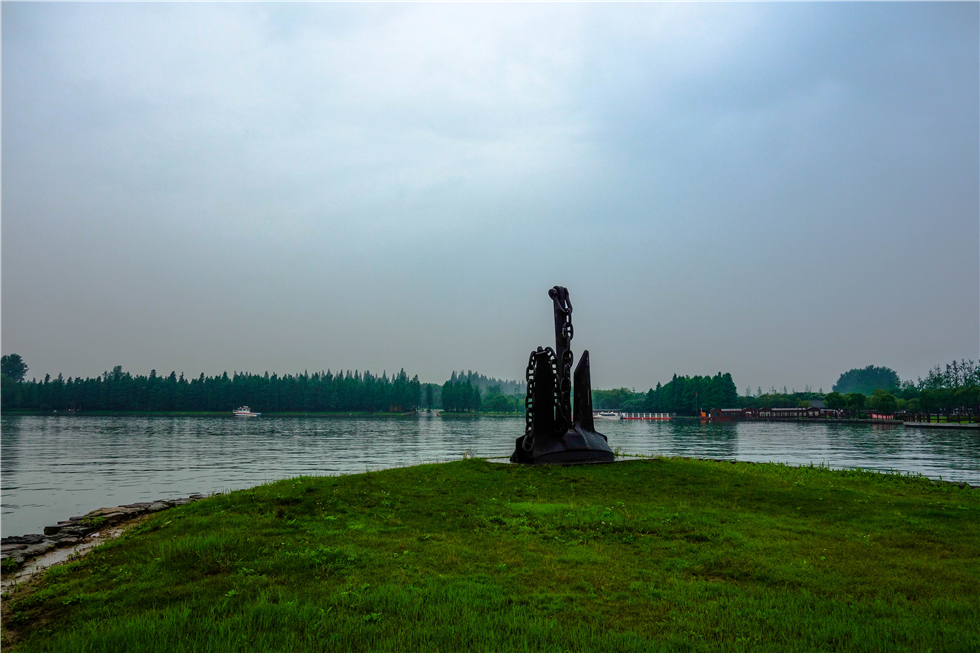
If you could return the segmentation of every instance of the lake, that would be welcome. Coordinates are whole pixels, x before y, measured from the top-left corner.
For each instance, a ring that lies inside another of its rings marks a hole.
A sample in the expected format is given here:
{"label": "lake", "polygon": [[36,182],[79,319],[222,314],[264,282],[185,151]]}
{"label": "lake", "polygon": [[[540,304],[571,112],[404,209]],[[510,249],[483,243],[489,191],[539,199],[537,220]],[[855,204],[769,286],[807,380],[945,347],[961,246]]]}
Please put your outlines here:
{"label": "lake", "polygon": [[[0,528],[3,536],[40,533],[45,526],[100,507],[243,488],[297,475],[337,475],[472,456],[508,457],[513,450],[515,438],[522,433],[523,419],[452,417],[341,418],[337,417],[275,417],[239,418],[229,417],[156,417],[10,416],[0,417]],[[687,456],[900,471],[980,485],[980,434],[969,430],[921,429],[882,425],[743,422],[719,424],[596,420],[597,429],[607,435],[612,447],[625,453],[672,456]]]}

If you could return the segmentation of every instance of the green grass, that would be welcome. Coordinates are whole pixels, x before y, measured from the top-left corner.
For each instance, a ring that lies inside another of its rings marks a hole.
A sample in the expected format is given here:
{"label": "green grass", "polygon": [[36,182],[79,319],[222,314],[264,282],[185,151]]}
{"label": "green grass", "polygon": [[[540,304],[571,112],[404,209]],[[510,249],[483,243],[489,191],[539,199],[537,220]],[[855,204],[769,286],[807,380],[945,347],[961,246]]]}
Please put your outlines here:
{"label": "green grass", "polygon": [[600,466],[528,468],[470,460],[340,477],[299,478],[212,498],[160,513],[80,561],[50,571],[31,592],[16,592],[4,602],[4,650],[31,651],[736,651],[977,651],[980,643],[980,491],[931,484],[922,477],[674,459],[639,460]]}

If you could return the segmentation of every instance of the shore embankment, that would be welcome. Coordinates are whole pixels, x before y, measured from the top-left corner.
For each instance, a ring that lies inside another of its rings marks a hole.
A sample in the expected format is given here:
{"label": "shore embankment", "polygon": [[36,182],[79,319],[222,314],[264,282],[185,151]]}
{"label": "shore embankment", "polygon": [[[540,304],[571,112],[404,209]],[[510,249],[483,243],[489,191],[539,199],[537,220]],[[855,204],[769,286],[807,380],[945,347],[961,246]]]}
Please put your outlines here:
{"label": "shore embankment", "polygon": [[931,428],[967,429],[971,429],[976,430],[980,429],[980,424],[976,423],[939,422],[903,422],[903,425],[908,427]]}
{"label": "shore embankment", "polygon": [[112,507],[105,507],[93,510],[81,516],[75,516],[44,528],[42,534],[29,534],[3,537],[0,541],[0,567],[5,575],[13,572],[23,566],[25,562],[52,552],[58,549],[71,548],[75,549],[85,544],[87,540],[97,539],[102,531],[143,516],[204,499],[204,494],[193,494],[185,498],[161,499],[150,502],[141,502]]}

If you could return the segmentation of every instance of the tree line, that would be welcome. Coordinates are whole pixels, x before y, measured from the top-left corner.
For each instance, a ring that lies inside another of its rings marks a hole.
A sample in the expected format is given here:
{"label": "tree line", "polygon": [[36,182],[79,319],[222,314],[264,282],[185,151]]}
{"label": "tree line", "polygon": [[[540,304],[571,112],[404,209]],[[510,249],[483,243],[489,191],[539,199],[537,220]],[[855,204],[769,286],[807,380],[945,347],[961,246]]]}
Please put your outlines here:
{"label": "tree line", "polygon": [[730,373],[719,373],[714,376],[679,376],[675,373],[669,382],[663,385],[658,382],[656,386],[645,393],[637,393],[625,388],[593,391],[593,407],[599,409],[618,409],[624,412],[658,412],[675,413],[679,415],[698,415],[701,410],[707,411],[713,408],[738,406],[739,400],[736,386]]}
{"label": "tree line", "polygon": [[747,395],[740,398],[742,407],[764,408],[777,407],[806,407],[816,400],[822,400],[827,408],[842,410],[853,417],[868,411],[885,413],[906,412],[910,413],[927,412],[980,412],[980,365],[971,360],[955,360],[943,367],[937,365],[923,378],[902,381],[893,369],[869,365],[864,368],[855,368],[841,374],[830,393],[785,393],[770,392],[763,394],[761,390],[754,396]]}
{"label": "tree line", "polygon": [[[480,411],[498,413],[516,413],[524,411],[525,384],[514,381],[501,381],[471,372],[457,374],[453,372],[450,378],[440,387],[427,385],[426,398],[431,406],[434,397],[430,397],[429,390],[433,387],[438,388],[438,405],[444,410],[452,412],[476,412]],[[507,393],[505,389],[512,391]]]}
{"label": "tree line", "polygon": [[618,409],[624,412],[667,412],[682,415],[697,415],[700,411],[715,408],[777,408],[808,407],[818,401],[823,401],[828,409],[841,409],[854,417],[870,410],[884,413],[905,412],[965,412],[980,413],[980,365],[972,360],[955,360],[943,367],[936,365],[926,376],[915,381],[902,381],[894,370],[886,367],[869,366],[850,370],[842,374],[830,393],[810,391],[809,387],[803,392],[790,391],[784,387],[782,393],[773,388],[764,394],[761,387],[753,395],[750,389],[739,395],[730,373],[693,377],[674,375],[671,381],[664,385],[659,384],[644,394],[625,388],[593,391],[593,406],[598,409]]}
{"label": "tree line", "polygon": [[843,374],[833,388],[824,398],[828,408],[841,408],[853,413],[866,409],[888,413],[897,412],[980,412],[980,365],[973,361],[964,359],[946,364],[945,368],[937,365],[929,371],[925,379],[919,377],[916,382],[900,380],[897,374],[891,368],[870,366],[862,369],[853,369]]}
{"label": "tree line", "polygon": [[[503,381],[470,371],[455,373],[443,384],[421,384],[416,376],[410,379],[404,370],[392,376],[347,371],[289,375],[238,373],[188,379],[173,372],[159,377],[153,369],[148,376],[133,375],[118,366],[96,378],[62,378],[24,381],[28,368],[18,354],[0,358],[3,409],[106,411],[226,411],[245,404],[260,412],[403,412],[422,406],[456,412],[523,412],[525,384],[515,381]],[[715,408],[805,407],[821,399],[829,409],[842,409],[855,416],[868,409],[883,412],[980,412],[980,365],[970,360],[953,361],[943,368],[938,365],[917,382],[903,381],[888,367],[856,368],[842,374],[831,393],[776,391],[738,394],[730,372],[707,376],[678,376],[643,393],[624,388],[592,391],[595,409],[617,409],[627,412],[665,412],[691,416]]]}
{"label": "tree line", "polygon": [[[473,411],[476,404],[483,410],[489,412],[516,412],[523,409],[526,384],[522,381],[497,379],[469,370],[457,372],[453,371],[449,380],[444,384],[422,383],[422,405],[426,408],[440,408],[453,411]],[[443,388],[450,388],[448,400],[444,401],[442,396]],[[480,392],[480,402],[476,401],[474,389]],[[462,390],[468,382],[472,388]],[[493,399],[499,396],[505,396],[505,399]],[[493,405],[489,403],[492,399]]]}
{"label": "tree line", "polygon": [[447,411],[457,412],[470,411],[480,411],[482,400],[480,389],[468,379],[462,382],[454,371],[450,379],[442,386],[440,399],[442,408]]}
{"label": "tree line", "polygon": [[91,411],[182,412],[225,412],[245,404],[258,412],[399,412],[413,410],[420,405],[421,385],[416,375],[410,379],[404,369],[389,377],[385,372],[380,376],[360,371],[303,373],[292,375],[238,373],[188,379],[173,372],[166,376],[158,375],[153,369],[148,376],[130,374],[117,367],[94,378],[52,378],[47,374],[43,380],[19,381],[3,373],[2,408],[7,409]]}
{"label": "tree line", "polygon": [[[524,381],[498,379],[494,377],[488,377],[483,374],[469,370],[461,371],[459,373],[453,372],[456,381],[462,383],[469,382],[480,390],[483,396],[485,397],[498,391],[502,394],[508,395],[519,394],[522,396],[526,393],[526,385]],[[492,389],[496,386],[496,391]],[[454,380],[451,376],[450,380]]]}

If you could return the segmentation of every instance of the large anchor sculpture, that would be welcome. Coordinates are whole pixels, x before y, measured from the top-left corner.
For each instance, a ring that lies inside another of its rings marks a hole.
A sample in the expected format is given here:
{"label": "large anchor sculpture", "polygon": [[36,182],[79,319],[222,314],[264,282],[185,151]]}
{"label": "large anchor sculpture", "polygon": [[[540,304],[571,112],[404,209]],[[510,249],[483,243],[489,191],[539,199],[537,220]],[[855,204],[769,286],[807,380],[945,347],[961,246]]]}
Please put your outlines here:
{"label": "large anchor sculpture", "polygon": [[572,307],[566,287],[556,286],[548,292],[554,303],[556,349],[539,347],[530,354],[526,375],[527,385],[525,434],[517,439],[515,450],[511,457],[511,462],[529,464],[575,464],[613,461],[615,457],[608,444],[606,436],[594,431],[590,377],[589,351],[584,351],[574,373],[574,414],[571,406],[572,370],[573,355],[570,348],[573,332],[571,319]]}

